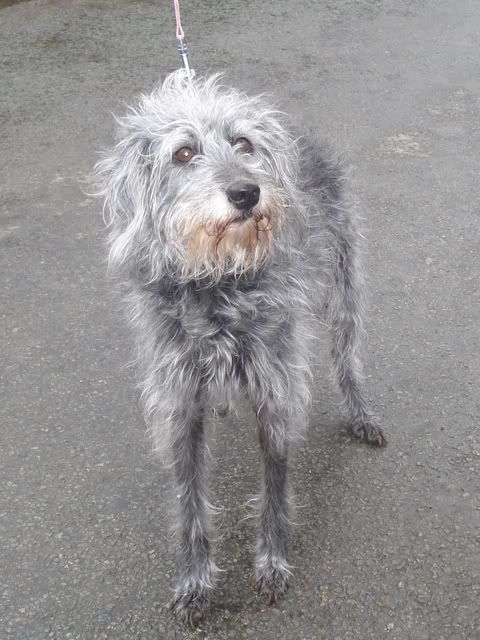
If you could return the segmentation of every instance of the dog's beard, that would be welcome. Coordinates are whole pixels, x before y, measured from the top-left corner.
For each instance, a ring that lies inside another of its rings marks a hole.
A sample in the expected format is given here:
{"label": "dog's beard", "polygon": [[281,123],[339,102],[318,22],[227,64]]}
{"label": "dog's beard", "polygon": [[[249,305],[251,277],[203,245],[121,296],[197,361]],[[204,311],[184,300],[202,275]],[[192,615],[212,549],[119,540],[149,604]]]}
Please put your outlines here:
{"label": "dog's beard", "polygon": [[198,221],[190,225],[185,235],[185,253],[184,274],[193,277],[209,277],[216,280],[225,275],[239,276],[250,270],[256,271],[264,264],[271,252],[274,232],[281,224],[284,209],[277,203],[273,203],[271,207],[263,206],[245,214],[235,211],[217,220],[207,219],[203,216],[199,216]]}

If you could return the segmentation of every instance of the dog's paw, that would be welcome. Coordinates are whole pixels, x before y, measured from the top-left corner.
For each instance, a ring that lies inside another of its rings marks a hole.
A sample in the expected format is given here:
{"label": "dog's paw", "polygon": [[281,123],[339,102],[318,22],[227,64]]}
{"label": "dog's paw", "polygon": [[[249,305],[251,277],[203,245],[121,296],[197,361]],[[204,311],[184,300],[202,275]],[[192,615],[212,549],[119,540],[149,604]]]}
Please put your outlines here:
{"label": "dog's paw", "polygon": [[363,421],[352,424],[351,429],[353,436],[360,440],[360,441],[374,446],[385,447],[387,443],[386,439],[380,427],[371,421]]}
{"label": "dog's paw", "polygon": [[255,579],[255,586],[257,593],[266,599],[268,605],[274,605],[287,591],[289,587],[289,579],[292,573],[285,562],[284,566],[279,565],[275,566],[257,568]]}
{"label": "dog's paw", "polygon": [[210,603],[210,595],[208,591],[199,589],[192,589],[184,592],[177,591],[170,607],[178,619],[183,623],[193,629],[201,622]]}

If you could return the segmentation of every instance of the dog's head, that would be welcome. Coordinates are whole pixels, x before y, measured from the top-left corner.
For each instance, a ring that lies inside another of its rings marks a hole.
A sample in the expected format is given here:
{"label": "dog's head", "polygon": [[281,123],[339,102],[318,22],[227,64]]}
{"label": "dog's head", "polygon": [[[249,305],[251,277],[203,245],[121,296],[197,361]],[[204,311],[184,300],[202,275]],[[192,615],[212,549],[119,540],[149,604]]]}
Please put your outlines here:
{"label": "dog's head", "polygon": [[188,81],[181,71],[167,77],[163,84],[149,95],[142,96],[138,106],[120,120],[120,139],[112,153],[97,165],[111,229],[110,263],[114,266],[126,265],[144,274],[153,282],[167,271],[185,279],[196,278],[218,279],[227,274],[239,274],[260,268],[276,250],[275,245],[288,237],[300,224],[301,213],[296,203],[297,147],[285,123],[284,115],[274,110],[260,98],[252,98],[220,85],[218,77]]}

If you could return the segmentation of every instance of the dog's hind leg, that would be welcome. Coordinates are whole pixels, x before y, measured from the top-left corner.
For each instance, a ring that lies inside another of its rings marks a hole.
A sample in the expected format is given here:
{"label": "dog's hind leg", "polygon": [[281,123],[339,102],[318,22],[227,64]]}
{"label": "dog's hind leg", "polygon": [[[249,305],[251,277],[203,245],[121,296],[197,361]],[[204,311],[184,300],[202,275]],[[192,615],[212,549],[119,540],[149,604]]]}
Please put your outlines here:
{"label": "dog's hind leg", "polygon": [[335,209],[330,217],[331,249],[330,259],[331,279],[327,301],[327,311],[332,330],[333,344],[333,355],[335,370],[351,422],[351,430],[354,436],[367,443],[380,446],[386,446],[386,440],[380,428],[376,423],[368,403],[363,394],[362,385],[361,365],[358,355],[359,340],[362,329],[362,293],[363,285],[357,263],[357,252],[358,232],[348,213]]}
{"label": "dog's hind leg", "polygon": [[171,418],[171,446],[174,459],[174,468],[180,505],[179,537],[184,558],[184,569],[176,588],[172,607],[183,620],[192,627],[199,622],[209,602],[211,593],[214,587],[216,568],[211,558],[211,544],[209,536],[209,522],[210,510],[206,482],[206,459],[208,455],[203,424],[203,408],[199,402],[195,401],[188,408],[178,408]]}

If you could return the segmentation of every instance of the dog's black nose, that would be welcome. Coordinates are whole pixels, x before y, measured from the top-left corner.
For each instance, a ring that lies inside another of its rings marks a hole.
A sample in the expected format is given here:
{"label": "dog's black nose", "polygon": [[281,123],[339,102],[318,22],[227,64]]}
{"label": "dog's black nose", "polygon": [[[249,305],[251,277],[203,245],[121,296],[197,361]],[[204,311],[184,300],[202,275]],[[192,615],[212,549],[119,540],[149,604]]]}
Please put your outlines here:
{"label": "dog's black nose", "polygon": [[257,184],[238,181],[231,184],[226,191],[229,201],[237,208],[243,210],[250,210],[258,203],[260,195],[260,188]]}

